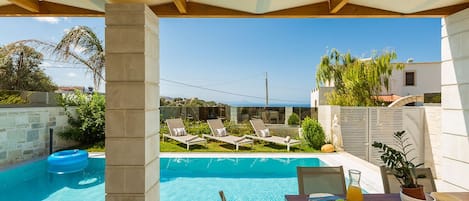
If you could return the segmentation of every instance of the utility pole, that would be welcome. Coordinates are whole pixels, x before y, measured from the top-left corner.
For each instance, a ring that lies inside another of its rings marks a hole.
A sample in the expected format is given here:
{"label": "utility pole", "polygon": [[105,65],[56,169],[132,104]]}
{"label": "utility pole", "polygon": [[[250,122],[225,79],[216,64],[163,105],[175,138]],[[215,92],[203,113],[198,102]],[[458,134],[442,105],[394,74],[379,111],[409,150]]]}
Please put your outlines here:
{"label": "utility pole", "polygon": [[266,103],[265,107],[268,107],[269,103],[268,98],[268,76],[266,71],[265,76],[265,83],[266,97]]}

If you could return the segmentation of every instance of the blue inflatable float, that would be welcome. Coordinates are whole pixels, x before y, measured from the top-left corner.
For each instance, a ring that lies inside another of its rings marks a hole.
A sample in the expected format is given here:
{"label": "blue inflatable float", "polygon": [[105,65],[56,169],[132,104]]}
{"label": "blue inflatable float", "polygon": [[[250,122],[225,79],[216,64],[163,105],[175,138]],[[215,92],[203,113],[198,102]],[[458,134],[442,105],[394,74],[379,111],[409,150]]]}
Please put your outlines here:
{"label": "blue inflatable float", "polygon": [[47,160],[48,160],[48,172],[52,173],[61,174],[71,173],[80,171],[87,167],[88,163],[88,153],[87,151],[75,149],[76,150],[67,150],[56,152],[50,155]]}

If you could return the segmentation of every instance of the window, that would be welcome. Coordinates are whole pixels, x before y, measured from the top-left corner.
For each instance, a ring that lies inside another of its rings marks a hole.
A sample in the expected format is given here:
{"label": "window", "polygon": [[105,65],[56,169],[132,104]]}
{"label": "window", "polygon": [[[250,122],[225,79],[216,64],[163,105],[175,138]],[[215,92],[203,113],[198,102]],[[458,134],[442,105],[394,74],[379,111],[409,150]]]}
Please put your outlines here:
{"label": "window", "polygon": [[405,86],[415,86],[415,72],[405,72]]}

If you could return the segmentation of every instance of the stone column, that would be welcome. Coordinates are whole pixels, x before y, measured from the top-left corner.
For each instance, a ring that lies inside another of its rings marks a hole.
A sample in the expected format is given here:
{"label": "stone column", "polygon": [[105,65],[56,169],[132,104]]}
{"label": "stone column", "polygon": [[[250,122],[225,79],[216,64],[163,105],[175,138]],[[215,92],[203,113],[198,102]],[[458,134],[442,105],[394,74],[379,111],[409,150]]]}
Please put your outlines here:
{"label": "stone column", "polygon": [[[285,107],[285,119],[284,124],[287,125],[288,125],[288,121],[289,117],[293,114],[293,107]],[[299,113],[298,116],[300,116]]]}
{"label": "stone column", "polygon": [[105,17],[106,25],[106,138],[106,184],[105,188],[107,201],[137,200],[146,201],[159,201],[159,75],[159,52],[158,19],[152,11],[144,4],[106,4],[106,13]]}
{"label": "stone column", "polygon": [[442,159],[441,163],[442,169],[441,174],[444,181],[469,191],[469,174],[466,173],[469,169],[469,153],[468,149],[469,145],[469,86],[469,9],[467,9],[442,19],[442,29],[441,50],[442,64],[441,71],[442,75],[441,79],[442,87],[442,122],[441,151]]}

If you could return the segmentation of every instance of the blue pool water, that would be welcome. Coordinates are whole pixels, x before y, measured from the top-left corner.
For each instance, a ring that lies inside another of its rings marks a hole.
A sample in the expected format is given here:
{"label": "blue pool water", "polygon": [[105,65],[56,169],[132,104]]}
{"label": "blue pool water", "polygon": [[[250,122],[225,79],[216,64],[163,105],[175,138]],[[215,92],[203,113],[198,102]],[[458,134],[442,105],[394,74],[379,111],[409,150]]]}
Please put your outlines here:
{"label": "blue pool water", "polygon": [[[161,201],[202,201],[219,200],[218,191],[223,190],[229,201],[258,201],[262,200],[269,201],[284,201],[284,194],[297,194],[296,166],[325,166],[318,158],[162,158],[160,162],[160,191]],[[61,175],[47,173],[47,160],[42,160],[6,170],[0,172],[0,200],[33,200],[82,201],[86,200],[95,201],[104,200],[104,171],[105,159],[93,158],[89,160],[89,165],[83,172]]]}

